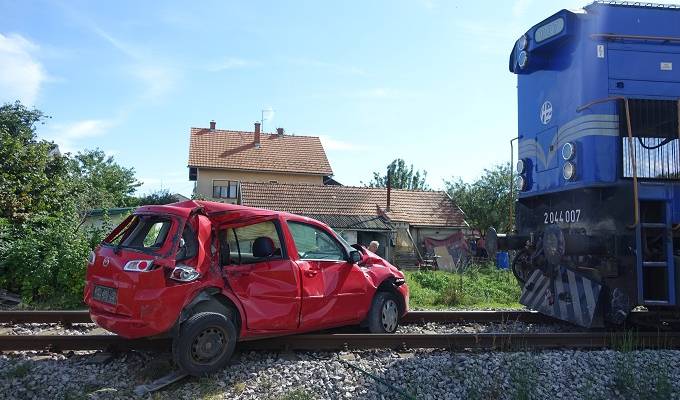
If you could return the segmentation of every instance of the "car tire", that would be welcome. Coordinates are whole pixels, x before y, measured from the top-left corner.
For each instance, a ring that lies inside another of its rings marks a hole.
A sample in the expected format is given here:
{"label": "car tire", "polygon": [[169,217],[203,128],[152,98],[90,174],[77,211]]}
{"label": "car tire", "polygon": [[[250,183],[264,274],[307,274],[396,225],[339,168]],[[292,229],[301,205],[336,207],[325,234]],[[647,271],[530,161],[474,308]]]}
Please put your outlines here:
{"label": "car tire", "polygon": [[395,333],[397,329],[399,321],[399,305],[398,300],[395,294],[381,291],[375,294],[368,316],[368,325],[370,333]]}
{"label": "car tire", "polygon": [[180,369],[193,376],[203,376],[218,371],[226,366],[234,351],[237,339],[236,329],[232,321],[223,314],[212,312],[202,312],[192,316],[180,326],[180,332],[173,340],[172,347],[174,360]]}

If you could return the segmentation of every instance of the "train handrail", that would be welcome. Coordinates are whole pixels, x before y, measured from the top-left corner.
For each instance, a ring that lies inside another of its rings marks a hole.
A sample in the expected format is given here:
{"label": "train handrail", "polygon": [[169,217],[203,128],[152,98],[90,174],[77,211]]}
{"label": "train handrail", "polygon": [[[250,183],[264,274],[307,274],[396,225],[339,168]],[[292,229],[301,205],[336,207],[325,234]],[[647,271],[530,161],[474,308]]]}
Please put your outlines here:
{"label": "train handrail", "polygon": [[631,40],[650,41],[673,42],[680,42],[680,37],[658,36],[639,35],[621,34],[608,34],[601,33],[597,34],[592,34],[589,36],[593,39],[616,40],[624,40],[626,39]]}
{"label": "train handrail", "polygon": [[[627,131],[629,150],[631,157],[633,173],[634,208],[634,222],[632,225],[628,225],[628,228],[633,229],[639,224],[639,195],[638,188],[637,165],[635,152],[633,146],[633,139],[628,98],[621,96],[612,96],[610,97],[594,100],[581,106],[577,107],[576,112],[580,112],[596,104],[619,100],[623,100],[625,109],[627,127]],[[679,130],[679,139],[680,137],[680,128]],[[679,111],[680,109],[680,102],[679,104]]]}

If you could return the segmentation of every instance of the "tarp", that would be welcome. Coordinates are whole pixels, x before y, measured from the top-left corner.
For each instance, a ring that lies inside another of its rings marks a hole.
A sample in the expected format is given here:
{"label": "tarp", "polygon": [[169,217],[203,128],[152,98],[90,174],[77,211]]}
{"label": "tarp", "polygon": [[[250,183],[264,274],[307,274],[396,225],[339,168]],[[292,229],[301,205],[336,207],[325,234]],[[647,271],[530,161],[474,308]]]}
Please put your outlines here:
{"label": "tarp", "polygon": [[425,247],[429,253],[433,253],[438,256],[437,263],[439,269],[450,271],[454,271],[457,265],[466,260],[470,257],[470,249],[463,233],[461,232],[457,232],[443,239],[438,239],[427,237],[424,240]]}

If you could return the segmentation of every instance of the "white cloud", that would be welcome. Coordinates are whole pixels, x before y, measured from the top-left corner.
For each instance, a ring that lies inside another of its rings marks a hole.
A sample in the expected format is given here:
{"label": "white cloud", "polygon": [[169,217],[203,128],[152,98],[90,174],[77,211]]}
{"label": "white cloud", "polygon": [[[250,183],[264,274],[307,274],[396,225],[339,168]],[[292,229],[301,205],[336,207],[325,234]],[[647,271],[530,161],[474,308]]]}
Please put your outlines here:
{"label": "white cloud", "polygon": [[6,35],[0,34],[0,102],[12,102],[18,99],[25,104],[30,105],[34,105],[40,89],[43,82],[47,80],[47,75],[41,63],[36,60],[34,56],[39,47],[29,40],[18,34],[12,34]]}
{"label": "white cloud", "polygon": [[363,145],[339,140],[324,135],[319,136],[323,146],[326,150],[347,151],[355,151],[364,150],[367,148]]}
{"label": "white cloud", "polygon": [[58,145],[63,153],[72,152],[79,150],[78,142],[84,139],[104,135],[109,129],[115,125],[115,122],[109,120],[93,119],[88,119],[69,123],[57,124],[47,127],[46,131],[43,135],[46,139],[54,141]]}

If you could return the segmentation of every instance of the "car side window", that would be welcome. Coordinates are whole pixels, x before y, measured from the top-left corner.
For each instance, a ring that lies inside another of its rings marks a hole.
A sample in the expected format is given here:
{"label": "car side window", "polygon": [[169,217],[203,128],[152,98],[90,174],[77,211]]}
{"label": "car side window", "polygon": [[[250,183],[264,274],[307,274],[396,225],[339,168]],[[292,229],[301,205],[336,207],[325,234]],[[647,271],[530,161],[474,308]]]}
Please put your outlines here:
{"label": "car side window", "polygon": [[239,264],[250,264],[270,260],[283,258],[281,243],[277,227],[273,221],[266,221],[258,223],[234,228],[228,228],[221,230],[218,235],[220,242],[220,257],[222,265]]}
{"label": "car side window", "polygon": [[182,235],[180,241],[176,257],[176,261],[180,261],[189,259],[195,257],[197,254],[198,247],[197,238],[195,233],[188,222],[187,222],[184,227]]}
{"label": "car side window", "polygon": [[307,224],[300,223],[289,221],[288,225],[296,247],[298,254],[301,259],[327,260],[345,260],[345,253],[339,243],[326,232],[323,230]]}

